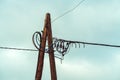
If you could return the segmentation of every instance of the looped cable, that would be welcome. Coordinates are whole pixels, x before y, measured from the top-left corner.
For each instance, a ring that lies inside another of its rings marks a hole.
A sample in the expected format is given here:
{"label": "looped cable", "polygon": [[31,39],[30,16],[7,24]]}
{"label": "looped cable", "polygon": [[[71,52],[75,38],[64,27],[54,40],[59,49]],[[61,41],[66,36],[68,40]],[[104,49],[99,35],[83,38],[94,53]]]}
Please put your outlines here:
{"label": "looped cable", "polygon": [[37,49],[40,49],[41,45],[41,39],[42,41],[41,33],[37,31],[33,34],[32,39],[32,41],[34,45]]}

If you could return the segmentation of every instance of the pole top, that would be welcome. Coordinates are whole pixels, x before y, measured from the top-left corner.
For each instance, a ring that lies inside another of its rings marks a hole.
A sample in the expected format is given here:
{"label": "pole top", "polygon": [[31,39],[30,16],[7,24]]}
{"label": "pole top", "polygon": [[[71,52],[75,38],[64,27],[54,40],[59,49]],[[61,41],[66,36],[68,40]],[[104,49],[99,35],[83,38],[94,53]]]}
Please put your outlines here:
{"label": "pole top", "polygon": [[46,13],[46,15],[50,15],[50,13]]}
{"label": "pole top", "polygon": [[[46,25],[50,24],[51,20],[50,17],[50,13],[46,13],[45,24],[48,24]],[[46,27],[48,27],[47,25]]]}

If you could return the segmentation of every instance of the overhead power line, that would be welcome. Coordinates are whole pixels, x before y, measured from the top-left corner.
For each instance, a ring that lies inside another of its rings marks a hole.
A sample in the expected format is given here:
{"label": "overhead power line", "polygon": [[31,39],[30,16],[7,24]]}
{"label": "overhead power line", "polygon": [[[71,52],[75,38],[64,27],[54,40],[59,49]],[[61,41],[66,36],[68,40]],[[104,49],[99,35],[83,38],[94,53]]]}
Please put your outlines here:
{"label": "overhead power line", "polygon": [[120,48],[120,45],[113,45],[109,44],[97,43],[86,42],[80,41],[74,41],[61,39],[53,38],[53,44],[50,46],[49,47],[47,51],[49,51],[51,48],[52,46],[55,52],[56,50],[61,56],[62,57],[68,53],[71,47],[80,48],[82,47],[80,46],[85,47],[87,45],[91,45],[102,46],[109,47]]}
{"label": "overhead power line", "polygon": [[0,49],[3,49],[14,50],[27,51],[39,51],[34,49],[29,49],[19,48],[7,47],[0,47]]}
{"label": "overhead power line", "polygon": [[52,23],[59,19],[60,18],[73,11],[78,7],[80,6],[78,5],[80,5],[86,0],[83,0],[79,2],[76,6],[71,9],[67,11],[61,15],[57,17],[53,20],[52,19]]}
{"label": "overhead power line", "polygon": [[[15,48],[11,47],[13,48],[9,47],[0,47],[0,49],[2,49],[13,50],[26,51],[37,51],[39,50],[31,49],[27,49],[19,48]],[[64,59],[62,58],[57,56],[57,55],[56,53],[54,57],[59,59],[62,60]],[[46,51],[46,53],[47,53],[47,52]]]}
{"label": "overhead power line", "polygon": [[[97,43],[86,42],[80,41],[74,41],[61,39],[53,38],[53,44],[51,44],[51,46],[49,48],[52,46],[54,47],[52,48],[56,48],[57,47],[58,48],[62,46],[64,46],[65,49],[65,42],[68,47],[69,47],[70,44],[75,46],[76,48],[78,44],[79,48],[80,46],[80,44],[87,45],[85,44],[90,45],[103,46],[109,47],[120,48],[120,45],[113,45],[109,44]],[[35,49],[19,48],[11,47],[0,47],[0,49],[6,49],[11,50],[15,50],[28,51],[38,51],[38,48],[37,50]],[[48,50],[50,49],[46,50],[46,51],[50,51]]]}
{"label": "overhead power line", "polygon": [[61,39],[53,38],[60,42],[68,42],[69,44],[73,44],[77,45],[78,42],[78,45],[82,44],[93,45],[102,46],[111,47],[120,48],[120,45],[114,45],[101,43],[94,43],[88,42],[78,41],[74,41]]}

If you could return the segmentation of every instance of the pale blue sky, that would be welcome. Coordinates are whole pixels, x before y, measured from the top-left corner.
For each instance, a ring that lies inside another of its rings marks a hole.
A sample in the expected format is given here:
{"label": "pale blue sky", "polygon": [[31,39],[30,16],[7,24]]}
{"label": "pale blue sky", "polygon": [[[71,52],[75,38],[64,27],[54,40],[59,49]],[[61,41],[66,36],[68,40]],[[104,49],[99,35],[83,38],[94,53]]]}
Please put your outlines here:
{"label": "pale blue sky", "polygon": [[[90,42],[94,42],[112,44],[120,45],[120,37],[119,33],[120,29],[120,0],[85,0],[81,5],[72,12],[57,20],[53,23],[52,22],[53,36],[56,37],[71,40],[85,41]],[[61,14],[74,7],[81,0],[51,0],[53,1],[47,0],[0,0],[0,38],[0,46],[14,47],[23,48],[31,48],[35,49],[35,47],[33,46],[31,38],[32,38],[32,34],[36,31],[41,31],[43,28],[45,15],[47,12],[51,13],[51,19],[53,20],[57,17],[61,15]],[[120,49],[118,48],[112,48],[86,45],[86,47],[84,48],[71,48],[70,52],[65,56],[65,59],[61,65],[61,62],[57,59],[56,58],[56,63],[58,80],[120,80]],[[0,48],[0,80],[34,80],[35,72],[36,72],[37,60],[38,53],[36,52],[29,52],[9,50],[1,50]],[[43,80],[50,80],[49,62],[48,55],[46,55],[45,58],[45,64],[43,74]]]}

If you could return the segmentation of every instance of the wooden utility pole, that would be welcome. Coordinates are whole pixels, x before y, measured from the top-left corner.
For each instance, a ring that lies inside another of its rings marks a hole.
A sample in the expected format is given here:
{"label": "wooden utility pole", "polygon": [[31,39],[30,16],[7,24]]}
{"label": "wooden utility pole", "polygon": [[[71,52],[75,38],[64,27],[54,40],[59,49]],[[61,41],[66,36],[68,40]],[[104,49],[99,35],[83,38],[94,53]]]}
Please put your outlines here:
{"label": "wooden utility pole", "polygon": [[48,20],[47,33],[48,39],[49,53],[49,58],[50,64],[51,76],[51,80],[57,80],[56,70],[55,61],[54,55],[53,46],[51,44],[53,43],[52,38],[52,34],[51,23],[50,14],[46,14],[48,15]]}
{"label": "wooden utility pole", "polygon": [[39,51],[38,60],[36,73],[35,80],[41,80],[42,78],[42,74],[44,62],[45,49],[46,45],[46,41],[48,38],[48,45],[49,51],[48,49],[50,64],[51,78],[51,80],[57,80],[56,69],[54,55],[53,47],[51,46],[52,42],[52,35],[51,22],[50,15],[48,12],[46,15],[45,21],[44,28],[42,36],[41,45]]}

